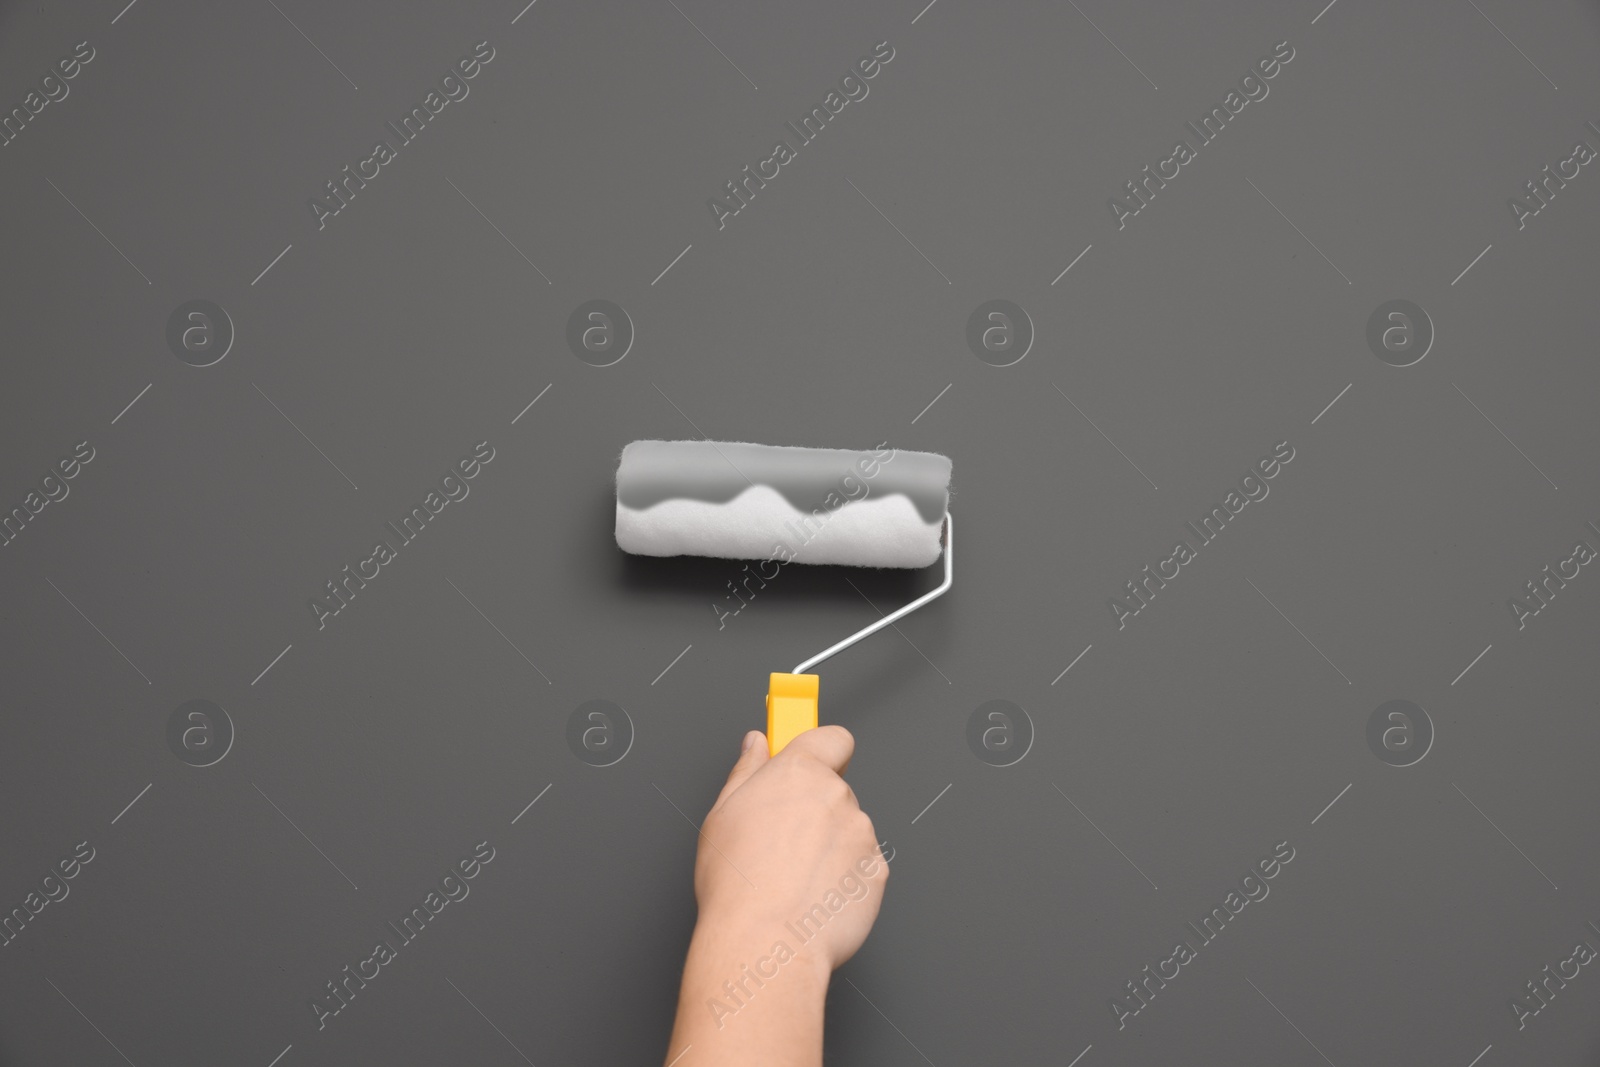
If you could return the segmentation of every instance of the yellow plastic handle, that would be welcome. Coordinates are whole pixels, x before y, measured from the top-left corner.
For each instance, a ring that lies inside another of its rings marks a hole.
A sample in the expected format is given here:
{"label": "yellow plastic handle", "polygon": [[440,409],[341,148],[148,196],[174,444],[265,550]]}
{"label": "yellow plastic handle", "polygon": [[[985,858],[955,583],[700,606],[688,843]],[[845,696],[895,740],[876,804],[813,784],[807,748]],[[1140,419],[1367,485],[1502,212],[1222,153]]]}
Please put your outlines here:
{"label": "yellow plastic handle", "polygon": [[767,733],[770,755],[775,756],[798,734],[818,726],[818,700],[819,676],[815,674],[771,673],[767,701]]}

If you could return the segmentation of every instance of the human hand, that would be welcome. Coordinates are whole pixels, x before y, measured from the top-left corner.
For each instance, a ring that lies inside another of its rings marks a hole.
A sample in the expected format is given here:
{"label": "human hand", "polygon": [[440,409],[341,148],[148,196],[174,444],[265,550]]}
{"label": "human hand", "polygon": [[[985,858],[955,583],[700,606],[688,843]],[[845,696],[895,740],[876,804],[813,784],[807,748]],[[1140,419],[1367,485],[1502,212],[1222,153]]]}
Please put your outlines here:
{"label": "human hand", "polygon": [[764,952],[780,939],[815,966],[824,978],[858,951],[878,915],[888,871],[877,843],[873,825],[842,776],[854,751],[854,738],[845,728],[830,724],[800,734],[775,757],[769,756],[765,736],[756,730],[747,734],[738,760],[703,825],[696,859],[695,884],[701,928],[717,931],[720,939],[746,939]]}

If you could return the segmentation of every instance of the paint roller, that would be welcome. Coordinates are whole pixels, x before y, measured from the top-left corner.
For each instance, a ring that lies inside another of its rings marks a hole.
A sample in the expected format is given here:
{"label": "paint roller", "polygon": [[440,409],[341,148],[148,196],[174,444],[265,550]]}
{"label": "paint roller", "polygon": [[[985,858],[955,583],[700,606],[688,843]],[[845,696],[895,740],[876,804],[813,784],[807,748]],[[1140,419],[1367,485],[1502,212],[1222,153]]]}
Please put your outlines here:
{"label": "paint roller", "polygon": [[944,578],[936,588],[783,673],[771,673],[767,701],[767,735],[773,756],[798,734],[818,725],[819,676],[807,671],[945,593],[953,582],[953,532],[948,506],[951,460],[939,454],[883,449],[862,452],[729,442],[644,440],[631,443],[623,450],[617,471],[615,537],[619,547],[630,554],[663,557],[684,555],[800,563],[912,569],[930,566],[944,555]]}

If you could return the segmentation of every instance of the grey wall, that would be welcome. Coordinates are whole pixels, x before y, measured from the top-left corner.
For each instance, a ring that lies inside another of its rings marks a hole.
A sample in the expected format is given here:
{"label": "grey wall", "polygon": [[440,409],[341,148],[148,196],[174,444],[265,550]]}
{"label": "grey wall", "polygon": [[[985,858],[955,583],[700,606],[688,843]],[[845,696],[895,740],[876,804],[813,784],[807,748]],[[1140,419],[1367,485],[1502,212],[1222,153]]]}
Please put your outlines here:
{"label": "grey wall", "polygon": [[[961,563],[951,595],[822,668],[822,712],[858,737],[850,780],[895,857],[880,924],[829,998],[830,1063],[1576,1064],[1600,1058],[1599,975],[1577,943],[1600,948],[1595,706],[1600,480],[1595,471],[1595,243],[1600,173],[1573,145],[1600,146],[1599,14],[1582,3],[974,4],[492,3],[106,2],[0,8],[0,107],[24,109],[0,154],[5,239],[0,505],[24,509],[0,554],[6,656],[0,908],[24,909],[0,952],[0,1060],[8,1064],[646,1063],[662,1058],[693,905],[690,876],[698,822],[761,707],[766,678],[931,585],[938,576],[789,569],[721,625],[737,563],[625,559],[609,541],[613,463],[628,440],[693,436],[861,449],[878,442],[952,455]],[[883,40],[894,55],[809,145],[788,130]],[[1281,41],[1292,56],[1208,145],[1188,130]],[[1293,455],[1209,544],[1187,530],[1281,442]],[[493,55],[409,144],[388,130],[482,41]],[[783,137],[796,155],[722,227],[706,201]],[[492,857],[410,944],[388,929],[480,845]],[[397,957],[320,1029],[310,1001],[384,939]],[[388,531],[482,441],[483,462],[411,544]],[[1276,849],[1292,856],[1209,944],[1189,930]],[[1195,154],[1148,202],[1109,203],[1184,138]],[[1135,615],[1124,587],[1185,538],[1195,552]],[[614,303],[610,350],[573,346],[568,321],[592,299]],[[992,299],[1011,303],[1009,347],[969,346],[969,319]],[[309,206],[346,165],[377,171],[335,214]],[[311,607],[346,565],[378,571],[336,614]],[[1178,972],[1143,1008],[1124,988],[1148,966]],[[1547,967],[1577,974],[1544,1003],[1526,988]],[[610,733],[581,738],[590,700],[611,702]],[[28,96],[84,40],[76,76]],[[72,479],[41,481],[84,441]]]}

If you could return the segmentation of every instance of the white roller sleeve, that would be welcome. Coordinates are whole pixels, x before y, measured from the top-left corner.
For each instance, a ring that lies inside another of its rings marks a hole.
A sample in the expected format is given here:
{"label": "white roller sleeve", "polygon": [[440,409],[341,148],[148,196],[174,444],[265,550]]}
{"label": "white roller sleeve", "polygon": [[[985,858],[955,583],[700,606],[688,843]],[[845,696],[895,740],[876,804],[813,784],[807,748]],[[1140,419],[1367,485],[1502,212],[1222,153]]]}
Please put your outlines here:
{"label": "white roller sleeve", "polygon": [[624,449],[617,472],[616,542],[625,552],[650,556],[688,555],[876,567],[921,568],[937,562],[951,470],[950,460],[941,455],[884,448],[861,451],[795,448],[732,442],[686,441],[637,441]]}

